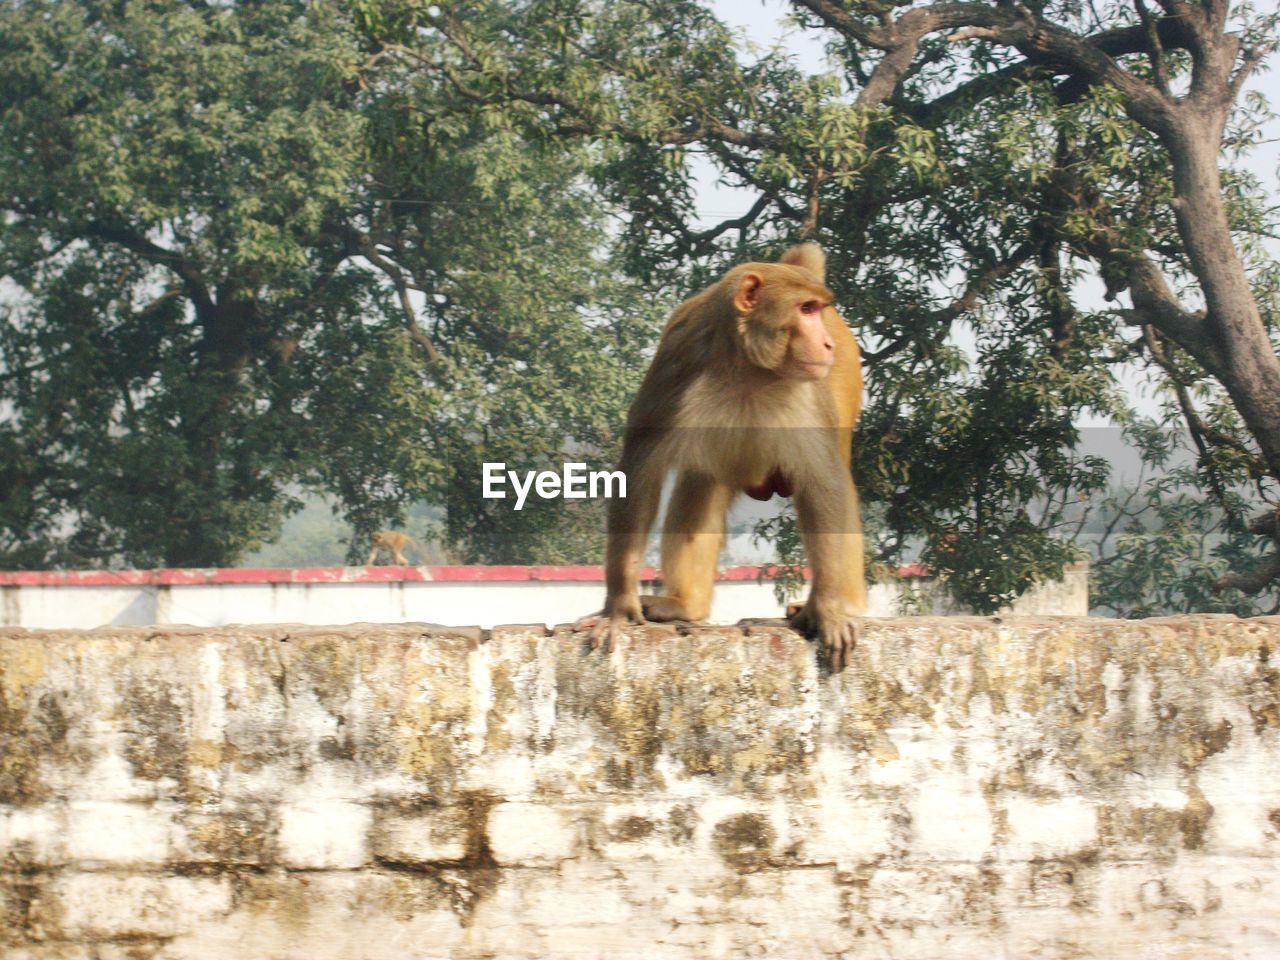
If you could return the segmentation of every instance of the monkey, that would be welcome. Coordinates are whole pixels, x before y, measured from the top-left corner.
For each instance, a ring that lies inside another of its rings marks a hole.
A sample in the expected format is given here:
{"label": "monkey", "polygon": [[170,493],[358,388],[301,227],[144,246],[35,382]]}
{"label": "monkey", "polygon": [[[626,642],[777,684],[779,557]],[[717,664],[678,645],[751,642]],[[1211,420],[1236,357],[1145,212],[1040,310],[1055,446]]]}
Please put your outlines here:
{"label": "monkey", "polygon": [[415,541],[406,534],[398,531],[376,531],[371,536],[372,547],[365,565],[373,565],[376,556],[380,550],[391,555],[397,565],[408,565],[408,561],[404,555],[403,550],[406,545],[410,545],[421,554],[421,549]]}
{"label": "monkey", "polygon": [[[833,305],[833,295],[825,284],[825,253],[814,243],[791,247],[777,263],[749,262],[735,267],[672,311],[627,417],[619,469],[628,477],[629,497],[610,502],[607,526],[605,608],[581,621],[593,649],[608,648],[628,623],[706,619],[729,506],[740,492],[765,501],[775,494],[794,497],[801,534],[813,576],[808,600],[789,616],[792,627],[819,640],[832,672],[844,669],[856,641],[856,618],[866,611],[863,542],[857,492],[851,475],[852,433],[861,405],[862,377],[858,343]],[[638,571],[668,469],[676,472],[661,542],[663,594],[639,596]]]}

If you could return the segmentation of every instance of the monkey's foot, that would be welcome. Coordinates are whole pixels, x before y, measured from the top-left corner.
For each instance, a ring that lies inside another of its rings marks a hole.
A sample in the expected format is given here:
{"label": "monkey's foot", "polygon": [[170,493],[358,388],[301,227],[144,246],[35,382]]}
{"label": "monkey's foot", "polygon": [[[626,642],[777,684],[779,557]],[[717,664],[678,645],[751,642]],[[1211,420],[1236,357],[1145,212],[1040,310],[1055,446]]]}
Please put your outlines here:
{"label": "monkey's foot", "polygon": [[624,635],[625,628],[630,624],[644,625],[646,621],[637,596],[624,600],[607,602],[604,610],[597,614],[581,618],[574,625],[574,630],[589,630],[589,641],[592,651],[603,648],[606,653],[612,650],[614,640]]}
{"label": "monkey's foot", "polygon": [[650,621],[660,622],[697,620],[702,618],[692,616],[684,601],[677,597],[662,595],[644,595],[639,598],[645,618]]}
{"label": "monkey's foot", "polygon": [[858,619],[837,610],[821,609],[811,600],[797,612],[789,617],[791,627],[804,635],[818,639],[821,643],[831,672],[838,673],[847,665],[857,641]]}

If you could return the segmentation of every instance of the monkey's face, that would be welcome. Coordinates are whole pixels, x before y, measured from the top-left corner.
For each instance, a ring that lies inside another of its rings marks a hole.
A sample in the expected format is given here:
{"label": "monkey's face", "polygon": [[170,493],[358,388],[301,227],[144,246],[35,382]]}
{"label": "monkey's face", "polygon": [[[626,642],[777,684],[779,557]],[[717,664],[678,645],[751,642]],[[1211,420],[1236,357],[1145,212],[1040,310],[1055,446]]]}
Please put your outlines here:
{"label": "monkey's face", "polygon": [[781,374],[795,379],[816,380],[825,379],[831,371],[835,356],[835,344],[822,318],[827,305],[817,298],[809,298],[791,306],[786,327],[788,334],[788,346]]}
{"label": "monkey's face", "polygon": [[753,365],[790,379],[809,380],[824,380],[831,371],[835,357],[834,341],[826,328],[823,317],[831,302],[830,292],[806,278],[801,271],[788,267],[774,268],[747,273],[741,278],[734,304],[739,314],[738,328],[743,354]]}

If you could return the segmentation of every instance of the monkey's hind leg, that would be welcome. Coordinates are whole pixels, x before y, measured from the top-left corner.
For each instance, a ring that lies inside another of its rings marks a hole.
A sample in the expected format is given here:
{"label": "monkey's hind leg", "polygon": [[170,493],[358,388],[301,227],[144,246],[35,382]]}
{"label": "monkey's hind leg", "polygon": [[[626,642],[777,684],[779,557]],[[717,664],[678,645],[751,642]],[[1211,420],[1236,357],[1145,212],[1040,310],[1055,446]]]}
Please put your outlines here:
{"label": "monkey's hind leg", "polygon": [[652,621],[703,620],[709,615],[717,563],[723,542],[726,512],[735,494],[733,489],[705,475],[686,472],[679,476],[668,506],[661,546],[664,594],[640,597],[645,617]]}

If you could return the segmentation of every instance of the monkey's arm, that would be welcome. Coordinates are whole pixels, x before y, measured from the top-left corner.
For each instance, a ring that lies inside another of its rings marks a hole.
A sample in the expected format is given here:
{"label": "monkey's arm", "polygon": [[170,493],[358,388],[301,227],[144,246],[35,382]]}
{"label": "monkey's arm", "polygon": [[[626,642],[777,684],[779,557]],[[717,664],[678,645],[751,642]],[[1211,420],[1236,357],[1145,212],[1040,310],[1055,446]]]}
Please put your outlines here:
{"label": "monkey's arm", "polygon": [[796,491],[795,500],[800,529],[813,574],[811,591],[807,602],[792,619],[793,628],[820,639],[832,671],[837,673],[846,665],[856,643],[856,618],[865,608],[865,594],[862,577],[863,564],[860,519],[858,515],[856,492],[849,474],[838,468],[814,475]]}
{"label": "monkey's arm", "polygon": [[590,639],[593,649],[603,646],[608,650],[627,623],[645,624],[639,597],[639,570],[648,536],[659,506],[664,471],[651,443],[632,434],[625,441],[620,467],[627,479],[627,497],[610,500],[606,557],[606,600],[601,614],[591,623],[584,621],[583,626],[591,625]]}

